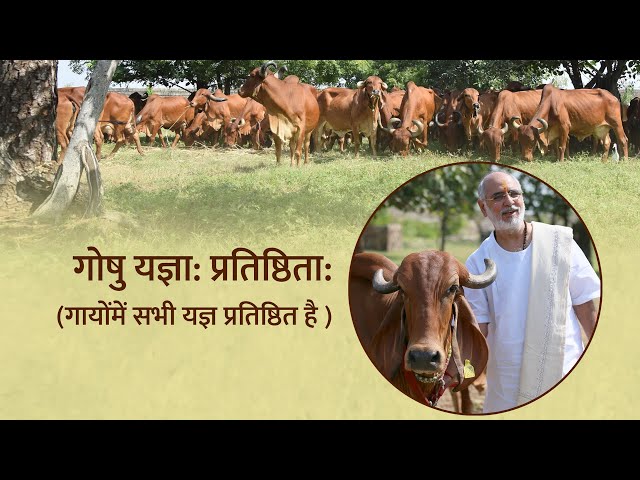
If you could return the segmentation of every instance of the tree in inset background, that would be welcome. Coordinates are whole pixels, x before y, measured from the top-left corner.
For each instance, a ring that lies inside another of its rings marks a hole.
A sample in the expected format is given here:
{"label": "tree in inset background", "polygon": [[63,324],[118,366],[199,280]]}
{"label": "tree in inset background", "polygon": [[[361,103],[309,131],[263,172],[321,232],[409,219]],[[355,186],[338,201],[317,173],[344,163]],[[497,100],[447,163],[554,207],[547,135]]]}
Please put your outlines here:
{"label": "tree in inset background", "polygon": [[488,170],[485,164],[472,164],[453,165],[427,172],[413,179],[395,193],[384,203],[388,206],[392,206],[404,211],[409,211],[418,213],[431,212],[439,217],[440,223],[440,250],[445,251],[446,237],[453,232],[450,227],[462,215],[473,216],[477,185]]}

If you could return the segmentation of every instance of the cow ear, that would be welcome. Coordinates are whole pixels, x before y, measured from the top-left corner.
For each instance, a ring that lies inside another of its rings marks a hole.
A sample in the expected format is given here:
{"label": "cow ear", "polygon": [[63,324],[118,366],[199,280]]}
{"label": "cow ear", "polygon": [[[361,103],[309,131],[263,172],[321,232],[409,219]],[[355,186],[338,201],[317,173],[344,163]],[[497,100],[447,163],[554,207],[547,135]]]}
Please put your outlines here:
{"label": "cow ear", "polygon": [[387,380],[391,381],[398,371],[402,364],[405,346],[405,340],[404,321],[401,319],[403,303],[400,299],[396,299],[384,318],[372,341],[371,359],[374,364]]}
{"label": "cow ear", "polygon": [[485,337],[480,330],[475,317],[465,297],[461,295],[455,300],[458,308],[457,331],[457,339],[460,349],[461,359],[464,365],[473,367],[474,376],[469,376],[470,368],[466,368],[468,374],[468,378],[464,378],[464,372],[461,372],[462,383],[454,391],[458,391],[468,387],[482,374],[486,367],[489,351]]}

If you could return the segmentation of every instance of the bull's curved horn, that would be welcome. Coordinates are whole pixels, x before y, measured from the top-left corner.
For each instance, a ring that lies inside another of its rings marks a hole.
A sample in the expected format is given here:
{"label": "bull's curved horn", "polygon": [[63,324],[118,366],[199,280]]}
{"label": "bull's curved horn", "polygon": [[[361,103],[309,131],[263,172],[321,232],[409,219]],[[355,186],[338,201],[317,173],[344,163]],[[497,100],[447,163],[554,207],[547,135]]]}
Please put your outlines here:
{"label": "bull's curved horn", "polygon": [[364,83],[364,81],[360,81],[357,83],[357,87],[358,89],[363,87]]}
{"label": "bull's curved horn", "polygon": [[268,61],[263,64],[260,68],[259,74],[264,79],[267,73],[267,69],[272,65],[274,69],[278,68],[276,63],[272,61]]}
{"label": "bull's curved horn", "polygon": [[[382,125],[380,117],[378,117],[378,124],[379,128],[390,134],[394,134],[393,133],[396,129],[392,127],[385,127]],[[392,123],[390,120],[389,124],[392,125]]]}
{"label": "bull's curved horn", "polygon": [[423,123],[418,120],[413,119],[412,122],[418,128],[415,132],[411,132],[411,136],[412,138],[416,138],[420,135],[421,135],[424,129],[424,127]]}
{"label": "bull's curved horn", "polygon": [[400,118],[396,117],[392,117],[389,122],[392,124],[397,123],[402,123],[402,120]]}
{"label": "bull's curved horn", "polygon": [[512,126],[516,129],[516,130],[520,128],[521,124],[517,124],[516,120],[520,120],[520,117],[514,116],[510,118]]}
{"label": "bull's curved horn", "polygon": [[540,134],[548,130],[548,124],[545,120],[541,118],[537,118],[537,120],[544,126],[540,128],[537,128],[538,133]]}
{"label": "bull's curved horn", "polygon": [[287,72],[288,72],[288,68],[284,65],[280,67],[275,74],[276,78],[281,79],[281,75],[282,75]]}
{"label": "bull's curved horn", "polygon": [[485,258],[484,261],[486,268],[485,272],[481,274],[477,275],[469,273],[468,281],[462,284],[462,286],[474,289],[479,289],[484,288],[492,283],[495,279],[497,275],[497,268],[495,263],[492,259]]}
{"label": "bull's curved horn", "polygon": [[508,132],[509,126],[507,122],[505,120],[504,126],[501,130],[502,134],[504,135]]}
{"label": "bull's curved horn", "polygon": [[382,82],[382,85],[381,83],[383,90],[387,90],[388,88],[387,84],[384,82]]}
{"label": "bull's curved horn", "polygon": [[145,92],[145,93],[141,95],[141,99],[143,100],[148,98],[149,95],[148,92]]}
{"label": "bull's curved horn", "polygon": [[446,125],[446,123],[441,123],[438,119],[438,115],[442,112],[437,112],[435,116],[434,115],[434,119],[436,123],[439,127],[445,127]]}
{"label": "bull's curved horn", "polygon": [[238,127],[242,127],[244,126],[246,122],[244,118],[241,118],[239,122],[238,123]]}
{"label": "bull's curved horn", "polygon": [[219,97],[215,96],[212,94],[205,94],[206,97],[210,100],[218,102],[222,102],[227,101],[227,98],[223,97]]}
{"label": "bull's curved horn", "polygon": [[383,269],[378,269],[374,275],[372,282],[373,287],[376,292],[385,294],[392,293],[399,290],[401,288],[392,281],[387,282],[384,278],[383,273]]}

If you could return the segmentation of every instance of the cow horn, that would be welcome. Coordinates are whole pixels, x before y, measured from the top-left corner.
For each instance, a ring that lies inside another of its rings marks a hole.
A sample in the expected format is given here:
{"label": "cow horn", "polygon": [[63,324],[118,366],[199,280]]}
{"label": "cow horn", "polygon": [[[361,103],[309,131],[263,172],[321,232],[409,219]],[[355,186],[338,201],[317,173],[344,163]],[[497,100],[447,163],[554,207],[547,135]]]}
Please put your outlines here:
{"label": "cow horn", "polygon": [[260,68],[259,74],[264,79],[267,73],[267,69],[271,66],[275,69],[277,68],[277,64],[272,61],[268,61],[270,62],[265,62]]}
{"label": "cow horn", "polygon": [[544,126],[542,127],[537,129],[538,133],[540,134],[544,132],[548,129],[548,124],[544,119],[540,118],[536,119]]}
{"label": "cow horn", "polygon": [[397,123],[402,123],[402,120],[400,118],[396,117],[392,117],[389,122],[392,124]]}
{"label": "cow horn", "polygon": [[238,121],[238,126],[241,127],[243,127],[245,124],[246,123],[244,118],[241,118],[239,122]]}
{"label": "cow horn", "polygon": [[358,89],[363,87],[364,83],[364,81],[360,81],[357,83],[357,87]]}
{"label": "cow horn", "polygon": [[382,82],[382,85],[381,83],[383,90],[387,90],[388,88],[387,84],[384,82]]}
{"label": "cow horn", "polygon": [[373,287],[376,292],[385,294],[392,293],[399,290],[401,288],[392,281],[387,282],[384,278],[383,273],[383,269],[380,269],[375,272],[372,282]]}
{"label": "cow horn", "polygon": [[484,261],[486,268],[485,272],[481,274],[477,275],[469,273],[468,281],[462,285],[465,287],[475,289],[479,289],[484,288],[492,283],[495,279],[497,275],[497,268],[495,263],[492,259],[485,258]]}
{"label": "cow horn", "polygon": [[222,102],[227,101],[227,98],[214,96],[213,94],[207,94],[206,97],[210,100],[218,102]]}
{"label": "cow horn", "polygon": [[141,99],[143,100],[148,98],[149,95],[148,92],[145,92],[145,93],[141,95]]}
{"label": "cow horn", "polygon": [[424,129],[424,127],[423,123],[418,120],[413,119],[415,120],[412,120],[413,124],[417,126],[418,130],[414,131],[416,132],[411,132],[411,136],[412,138],[416,138],[420,135],[421,135]]}
{"label": "cow horn", "polygon": [[[381,129],[390,134],[394,134],[393,133],[396,129],[392,127],[385,127],[382,125],[380,117],[378,117],[378,125]],[[390,125],[392,125],[393,121],[392,123],[393,117],[389,122]]]}
{"label": "cow horn", "polygon": [[516,129],[516,130],[520,128],[521,124],[519,124],[515,121],[517,120],[520,120],[520,117],[514,116],[510,118],[512,126]]}
{"label": "cow horn", "polygon": [[438,121],[438,115],[442,112],[438,112],[434,117],[434,119],[436,123],[439,127],[445,127],[446,125],[446,123],[440,123],[439,119]]}
{"label": "cow horn", "polygon": [[501,130],[503,135],[504,135],[508,132],[509,126],[507,122],[505,120],[504,126]]}
{"label": "cow horn", "polygon": [[287,72],[288,72],[288,68],[284,65],[280,67],[275,74],[276,78],[281,79],[281,75]]}

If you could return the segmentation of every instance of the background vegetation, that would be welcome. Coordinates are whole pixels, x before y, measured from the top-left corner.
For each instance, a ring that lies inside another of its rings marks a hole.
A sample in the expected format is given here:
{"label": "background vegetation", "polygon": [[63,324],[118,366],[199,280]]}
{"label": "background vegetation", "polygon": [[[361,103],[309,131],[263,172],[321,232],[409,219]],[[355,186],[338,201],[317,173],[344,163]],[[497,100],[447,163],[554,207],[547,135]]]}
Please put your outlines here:
{"label": "background vegetation", "polygon": [[[113,83],[139,82],[150,85],[176,86],[182,83],[187,83],[187,90],[194,91],[200,88],[220,88],[227,94],[240,87],[251,70],[268,60],[275,60],[279,66],[286,65],[290,74],[298,75],[302,81],[318,86],[343,86],[354,88],[357,82],[371,75],[379,75],[389,86],[403,88],[410,79],[419,85],[444,89],[454,89],[474,87],[482,91],[489,88],[501,89],[510,81],[516,80],[529,87],[535,87],[551,77],[567,73],[574,88],[604,88],[620,99],[620,91],[637,76],[640,65],[639,60],[304,60],[265,59],[261,60],[123,60],[113,78]],[[95,65],[96,60],[75,60],[70,64],[76,73],[89,73]]]}

